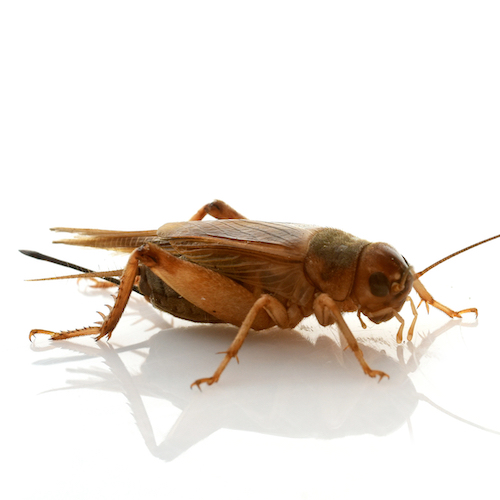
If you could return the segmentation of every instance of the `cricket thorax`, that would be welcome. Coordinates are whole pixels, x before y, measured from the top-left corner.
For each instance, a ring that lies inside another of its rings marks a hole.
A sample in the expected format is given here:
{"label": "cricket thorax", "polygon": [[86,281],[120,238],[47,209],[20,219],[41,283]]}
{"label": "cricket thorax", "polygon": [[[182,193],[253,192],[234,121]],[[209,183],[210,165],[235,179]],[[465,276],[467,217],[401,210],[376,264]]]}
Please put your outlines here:
{"label": "cricket thorax", "polygon": [[329,294],[336,301],[343,301],[348,298],[354,282],[357,261],[362,250],[370,243],[338,229],[325,228],[318,231],[311,239],[308,252],[305,258],[305,272],[314,285],[316,289]]}

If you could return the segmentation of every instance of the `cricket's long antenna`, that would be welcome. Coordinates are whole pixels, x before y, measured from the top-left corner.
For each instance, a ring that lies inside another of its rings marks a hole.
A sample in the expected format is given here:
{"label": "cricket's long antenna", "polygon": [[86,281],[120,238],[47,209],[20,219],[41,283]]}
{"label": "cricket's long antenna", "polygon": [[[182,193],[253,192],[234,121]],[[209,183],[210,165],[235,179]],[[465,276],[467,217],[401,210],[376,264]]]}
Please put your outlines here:
{"label": "cricket's long antenna", "polygon": [[415,278],[420,278],[424,274],[433,268],[457,255],[467,251],[473,248],[493,240],[499,238],[500,238],[500,234],[495,236],[494,236],[469,246],[453,253],[444,258],[441,259],[420,272],[415,274]]}
{"label": "cricket's long antenna", "polygon": [[[79,271],[83,273],[96,273],[93,271],[88,269],[81,266],[57,259],[53,257],[48,256],[35,251],[27,250],[18,250],[23,254],[33,258],[49,262],[73,269]],[[120,280],[111,277],[107,277],[101,276],[101,278],[116,285],[120,285]],[[140,295],[144,295],[137,286],[134,286],[133,291],[140,294]]]}

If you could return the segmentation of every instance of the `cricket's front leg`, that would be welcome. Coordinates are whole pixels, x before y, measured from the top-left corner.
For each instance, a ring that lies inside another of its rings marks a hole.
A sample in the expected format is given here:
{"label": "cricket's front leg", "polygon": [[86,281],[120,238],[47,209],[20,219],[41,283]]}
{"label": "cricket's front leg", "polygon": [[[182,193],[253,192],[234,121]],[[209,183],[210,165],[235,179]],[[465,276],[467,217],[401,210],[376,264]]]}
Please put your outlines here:
{"label": "cricket's front leg", "polygon": [[320,324],[324,326],[331,324],[335,322],[338,326],[345,339],[358,360],[365,374],[371,377],[379,377],[379,381],[384,377],[390,378],[385,372],[371,369],[365,360],[363,353],[358,344],[356,339],[343,318],[341,312],[333,299],[327,293],[322,293],[316,297],[313,307],[316,316]]}
{"label": "cricket's front leg", "polygon": [[461,318],[463,313],[474,313],[477,319],[478,313],[477,308],[470,308],[458,311],[454,311],[442,304],[436,301],[431,295],[425,288],[423,284],[416,278],[413,283],[413,287],[420,297],[421,298],[421,302],[425,302],[428,311],[429,310],[428,306],[431,305],[436,308],[442,311],[452,318]]}
{"label": "cricket's front leg", "polygon": [[139,249],[136,249],[131,255],[121,277],[120,283],[113,307],[109,306],[110,311],[107,316],[99,312],[104,321],[98,322],[100,326],[88,327],[74,330],[59,332],[37,329],[31,331],[29,336],[30,340],[34,334],[49,334],[52,340],[61,340],[79,336],[96,335],[96,341],[105,336],[109,339],[120,318],[122,315],[134,286],[138,272],[139,258]]}

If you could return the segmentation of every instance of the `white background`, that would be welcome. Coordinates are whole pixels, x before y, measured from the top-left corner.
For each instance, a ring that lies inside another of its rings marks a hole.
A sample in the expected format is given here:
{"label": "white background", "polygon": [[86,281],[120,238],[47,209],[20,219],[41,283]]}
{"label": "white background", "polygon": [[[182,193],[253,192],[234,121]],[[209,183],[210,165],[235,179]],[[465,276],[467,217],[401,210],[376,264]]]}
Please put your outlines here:
{"label": "white background", "polygon": [[[386,370],[392,377],[379,383],[365,376],[349,351],[343,352],[335,328],[321,329],[313,319],[294,331],[251,335],[240,352],[240,364],[231,363],[218,385],[190,391],[190,382],[212,373],[236,332],[233,327],[191,325],[161,314],[135,297],[109,343],[85,339],[52,344],[41,335],[29,344],[30,328],[69,329],[91,325],[109,299],[109,291],[95,291],[76,281],[28,282],[24,279],[66,274],[66,270],[19,255],[18,247],[37,250],[99,270],[122,265],[105,252],[51,245],[50,226],[65,226],[139,230],[190,217],[204,203],[220,197],[250,218],[331,225],[371,240],[389,241],[419,270],[453,251],[499,232],[498,184],[500,116],[499,9],[496,1],[204,2],[81,1],[3,2],[0,11],[2,218],[2,388],[1,439],[4,462],[1,485],[10,498],[313,498],[422,498],[457,495],[496,499],[500,439],[498,286],[500,241],[480,247],[433,270],[422,280],[437,299],[455,309],[478,306],[480,316],[451,321],[441,312],[420,310],[414,342],[396,346],[397,321],[362,330],[354,314],[346,317],[373,368]],[[328,334],[313,344],[300,335]]]}

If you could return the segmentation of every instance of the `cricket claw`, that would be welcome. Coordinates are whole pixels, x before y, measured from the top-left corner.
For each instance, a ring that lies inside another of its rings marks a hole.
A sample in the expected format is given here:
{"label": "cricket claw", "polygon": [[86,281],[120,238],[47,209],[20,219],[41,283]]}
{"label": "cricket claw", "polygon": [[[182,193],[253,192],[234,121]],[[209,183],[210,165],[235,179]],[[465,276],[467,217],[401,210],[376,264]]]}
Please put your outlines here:
{"label": "cricket claw", "polygon": [[460,311],[457,313],[459,317],[462,317],[461,314],[468,313],[474,313],[475,315],[476,320],[478,316],[478,312],[477,308],[468,308],[470,309],[465,309]]}
{"label": "cricket claw", "polygon": [[373,378],[377,376],[379,377],[379,382],[381,381],[383,377],[387,377],[388,379],[390,378],[389,375],[384,372],[377,370],[373,370],[369,369],[369,371],[365,371],[366,374]]}
{"label": "cricket claw", "polygon": [[29,340],[32,341],[32,337],[36,335],[37,334],[47,334],[51,336],[55,335],[55,332],[53,332],[45,330],[34,329],[30,332],[29,336]]}
{"label": "cricket claw", "polygon": [[217,379],[214,377],[210,377],[208,378],[203,378],[199,379],[192,383],[190,387],[193,388],[193,386],[197,386],[200,391],[201,391],[201,389],[200,385],[204,383],[205,383],[208,385],[212,385],[213,383],[218,381],[218,377]]}

